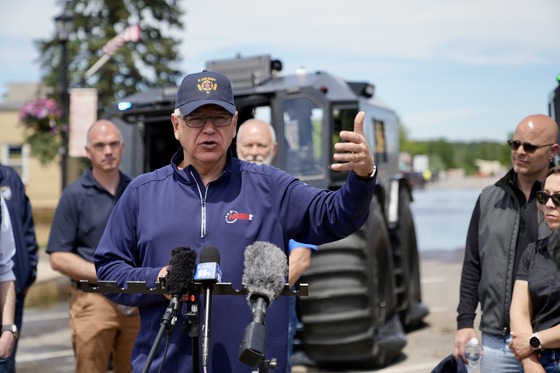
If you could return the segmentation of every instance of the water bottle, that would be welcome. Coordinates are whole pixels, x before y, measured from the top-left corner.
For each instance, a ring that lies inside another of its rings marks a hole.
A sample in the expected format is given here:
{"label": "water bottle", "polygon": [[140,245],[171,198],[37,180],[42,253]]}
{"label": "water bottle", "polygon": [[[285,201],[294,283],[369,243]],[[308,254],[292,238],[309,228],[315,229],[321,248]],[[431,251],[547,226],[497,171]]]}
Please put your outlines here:
{"label": "water bottle", "polygon": [[479,342],[477,338],[473,337],[469,341],[466,345],[465,350],[465,356],[467,360],[467,369],[469,372],[473,372],[477,370],[481,354],[481,348]]}

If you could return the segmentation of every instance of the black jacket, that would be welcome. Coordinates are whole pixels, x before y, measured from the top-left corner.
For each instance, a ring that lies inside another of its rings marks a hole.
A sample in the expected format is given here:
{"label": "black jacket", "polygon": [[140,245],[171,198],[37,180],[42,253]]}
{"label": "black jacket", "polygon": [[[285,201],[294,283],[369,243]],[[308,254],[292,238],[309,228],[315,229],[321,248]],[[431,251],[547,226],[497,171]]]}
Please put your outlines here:
{"label": "black jacket", "polygon": [[14,263],[14,272],[16,279],[16,293],[22,293],[34,283],[37,275],[38,251],[31,205],[29,200],[25,192],[25,187],[19,175],[13,168],[0,164],[0,191],[4,197],[11,219],[16,248],[16,252],[13,259]]}
{"label": "black jacket", "polygon": [[484,188],[476,202],[468,232],[462,271],[457,321],[458,329],[473,327],[477,305],[480,301],[482,313],[480,324],[480,331],[493,335],[509,335],[509,311],[513,286],[518,264],[524,251],[529,243],[548,236],[550,232],[544,221],[539,223],[535,193],[543,188],[540,181],[535,182],[528,202],[517,187],[513,168],[505,176],[493,185]]}

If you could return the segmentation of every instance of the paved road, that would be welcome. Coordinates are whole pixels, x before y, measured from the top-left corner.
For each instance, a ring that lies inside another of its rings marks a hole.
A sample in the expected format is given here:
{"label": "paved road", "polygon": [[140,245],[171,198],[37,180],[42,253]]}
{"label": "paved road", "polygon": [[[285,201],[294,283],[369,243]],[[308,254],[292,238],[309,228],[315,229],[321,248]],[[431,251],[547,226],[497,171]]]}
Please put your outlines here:
{"label": "paved road", "polygon": [[[423,301],[430,308],[430,313],[425,320],[425,327],[407,334],[407,344],[400,359],[388,367],[373,371],[380,373],[429,373],[436,364],[451,352],[455,329],[455,310],[457,305],[462,253],[458,252],[430,252],[422,254],[421,272]],[[35,298],[44,296],[52,299],[52,292],[59,292],[59,299],[47,305],[27,307],[24,316],[24,326],[20,340],[17,359],[17,373],[62,373],[75,371],[68,326],[68,307],[63,295],[67,283],[65,279],[55,278],[38,286],[30,296],[29,303],[37,303]],[[322,373],[328,371],[302,366],[295,366],[292,373]]]}
{"label": "paved road", "polygon": [[[66,300],[60,299],[57,301],[41,306],[26,307],[24,314],[24,321],[19,343],[18,352],[16,358],[16,369],[18,373],[59,373],[74,372],[74,359],[70,339],[70,332],[68,326],[68,304]],[[53,299],[53,292],[60,290],[61,296],[65,292],[63,279],[46,284],[38,285],[41,289],[41,293],[49,299]],[[35,294],[31,297],[39,296]]]}
{"label": "paved road", "polygon": [[[426,318],[424,327],[407,334],[407,343],[399,359],[388,367],[370,371],[380,373],[423,373],[430,372],[443,358],[452,353],[456,324],[455,320],[461,269],[462,252],[431,252],[421,258],[421,278],[423,302],[429,307],[430,313]],[[292,373],[324,373],[330,371],[297,366],[292,369]],[[355,371],[345,371],[350,373]],[[368,373],[363,371],[359,373]]]}

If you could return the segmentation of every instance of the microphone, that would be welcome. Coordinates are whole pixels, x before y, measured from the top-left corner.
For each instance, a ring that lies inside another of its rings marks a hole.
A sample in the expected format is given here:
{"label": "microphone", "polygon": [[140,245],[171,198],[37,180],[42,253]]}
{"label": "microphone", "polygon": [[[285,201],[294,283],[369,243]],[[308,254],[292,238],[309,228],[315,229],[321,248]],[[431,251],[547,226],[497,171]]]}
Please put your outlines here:
{"label": "microphone", "polygon": [[253,320],[247,327],[239,351],[239,358],[241,362],[251,366],[257,366],[265,355],[266,338],[268,331],[265,323],[266,309],[281,293],[285,285],[288,268],[286,254],[273,243],[258,241],[246,248],[244,254],[244,268],[242,281],[248,294],[247,299],[252,310]]}
{"label": "microphone", "polygon": [[196,252],[189,248],[181,247],[177,247],[172,250],[172,256],[168,268],[168,273],[166,277],[166,285],[168,293],[174,298],[180,299],[188,290],[190,284],[193,279],[196,257]]}
{"label": "microphone", "polygon": [[177,318],[176,316],[179,311],[179,307],[182,297],[188,290],[189,286],[193,279],[196,257],[196,252],[189,248],[181,247],[177,247],[172,250],[172,256],[169,263],[167,276],[165,278],[167,291],[172,297],[171,301],[164,314],[161,320],[160,327],[154,343],[150,351],[143,369],[141,373],[148,373],[153,361],[164,332],[166,331],[169,339]]}
{"label": "microphone", "polygon": [[214,283],[221,282],[222,274],[220,267],[220,252],[213,246],[206,246],[201,251],[199,264],[197,266],[193,281],[201,283],[205,292],[205,315],[203,331],[202,352],[202,363],[203,367],[207,367],[209,352],[210,325],[211,305],[211,301],[213,286]]}
{"label": "microphone", "polygon": [[172,255],[168,267],[168,272],[166,278],[166,286],[168,294],[170,294],[172,298],[169,305],[162,319],[162,324],[165,324],[168,328],[168,332],[172,332],[168,325],[174,325],[182,296],[187,293],[190,283],[192,282],[196,258],[196,252],[189,248],[183,247],[177,247],[172,250]]}
{"label": "microphone", "polygon": [[220,253],[215,247],[211,246],[207,246],[202,249],[200,257],[199,263],[196,267],[196,270],[194,276],[194,281],[202,283],[206,283],[210,285],[217,282],[221,282],[222,274],[220,266]]}

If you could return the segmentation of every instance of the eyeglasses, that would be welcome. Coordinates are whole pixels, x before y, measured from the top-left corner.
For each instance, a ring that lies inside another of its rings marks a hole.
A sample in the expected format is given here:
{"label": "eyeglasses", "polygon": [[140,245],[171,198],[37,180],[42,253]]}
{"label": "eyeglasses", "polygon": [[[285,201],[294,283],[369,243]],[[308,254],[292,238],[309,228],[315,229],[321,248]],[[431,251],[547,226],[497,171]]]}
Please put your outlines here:
{"label": "eyeglasses", "polygon": [[199,128],[204,127],[208,119],[212,122],[215,127],[225,127],[230,125],[232,121],[233,116],[229,114],[218,114],[207,116],[201,116],[195,115],[185,116],[184,119],[187,126],[191,128]]}
{"label": "eyeglasses", "polygon": [[547,146],[554,145],[554,144],[535,145],[533,144],[527,143],[523,143],[519,141],[515,140],[508,140],[508,145],[510,146],[511,150],[516,151],[518,150],[520,146],[523,146],[524,151],[529,154],[533,153],[539,148]]}
{"label": "eyeglasses", "polygon": [[536,198],[538,203],[542,205],[544,205],[549,201],[547,200],[552,199],[553,204],[557,207],[559,207],[560,205],[560,194],[553,194],[551,195],[543,191],[538,191],[536,194]]}

